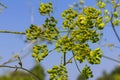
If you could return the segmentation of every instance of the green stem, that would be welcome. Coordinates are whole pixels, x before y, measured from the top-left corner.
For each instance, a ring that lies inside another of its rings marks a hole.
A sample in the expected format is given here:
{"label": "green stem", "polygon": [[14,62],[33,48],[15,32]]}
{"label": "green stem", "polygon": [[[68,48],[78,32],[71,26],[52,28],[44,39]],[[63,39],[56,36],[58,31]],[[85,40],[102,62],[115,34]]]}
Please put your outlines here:
{"label": "green stem", "polygon": [[63,53],[64,57],[63,55],[64,59],[64,64],[62,65],[66,65],[66,53]]}
{"label": "green stem", "polygon": [[19,32],[6,30],[0,30],[0,33],[7,33],[16,34],[20,34],[25,35],[25,32]]}
{"label": "green stem", "polygon": [[[64,59],[64,65],[66,65],[66,53],[63,53],[64,57],[63,55]],[[69,37],[70,31],[70,29],[68,29],[67,37]]]}

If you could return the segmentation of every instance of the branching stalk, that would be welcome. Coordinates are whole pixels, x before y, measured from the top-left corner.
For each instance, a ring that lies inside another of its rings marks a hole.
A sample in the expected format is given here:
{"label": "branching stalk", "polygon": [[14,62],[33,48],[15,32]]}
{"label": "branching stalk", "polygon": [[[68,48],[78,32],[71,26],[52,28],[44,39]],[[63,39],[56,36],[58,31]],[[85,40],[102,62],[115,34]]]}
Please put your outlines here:
{"label": "branching stalk", "polygon": [[40,79],[37,75],[25,68],[21,67],[14,66],[16,67],[12,66],[0,65],[0,67],[9,68],[20,69],[25,71],[31,74],[35,77],[38,79],[36,80],[40,80]]}

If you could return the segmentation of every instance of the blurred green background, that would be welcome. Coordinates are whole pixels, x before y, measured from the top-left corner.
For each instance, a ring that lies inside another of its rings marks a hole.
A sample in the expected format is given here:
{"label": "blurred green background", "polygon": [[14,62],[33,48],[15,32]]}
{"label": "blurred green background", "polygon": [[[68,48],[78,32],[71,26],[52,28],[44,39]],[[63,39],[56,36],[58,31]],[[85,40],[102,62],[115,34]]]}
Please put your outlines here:
{"label": "blurred green background", "polygon": [[[8,73],[1,76],[0,75],[0,80],[37,80],[36,77],[31,74],[21,70],[16,70],[18,71],[12,71]],[[35,74],[41,79],[39,80],[45,80],[45,75],[43,67],[39,64],[36,64],[30,71]]]}

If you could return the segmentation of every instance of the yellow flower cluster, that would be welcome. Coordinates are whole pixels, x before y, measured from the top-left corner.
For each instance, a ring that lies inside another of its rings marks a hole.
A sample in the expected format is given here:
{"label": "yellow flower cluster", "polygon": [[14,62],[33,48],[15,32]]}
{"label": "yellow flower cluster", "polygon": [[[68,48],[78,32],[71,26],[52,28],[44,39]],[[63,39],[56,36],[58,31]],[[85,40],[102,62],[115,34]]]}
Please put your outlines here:
{"label": "yellow flower cluster", "polygon": [[57,44],[55,44],[57,49],[55,49],[59,52],[63,51],[61,52],[65,53],[66,53],[66,52],[71,50],[73,47],[72,48],[73,44],[73,42],[70,37],[69,39],[67,36],[64,36],[55,43]]}
{"label": "yellow flower cluster", "polygon": [[68,74],[68,73],[65,66],[61,64],[59,65],[61,66],[53,66],[53,68],[52,69],[47,71],[50,75],[50,80],[67,80]]}
{"label": "yellow flower cluster", "polygon": [[50,16],[52,17],[46,19],[44,25],[43,23],[44,31],[44,35],[46,38],[46,39],[50,41],[54,39],[57,39],[59,32],[59,31],[56,26],[57,22],[57,21],[54,17]]}
{"label": "yellow flower cluster", "polygon": [[50,16],[52,17],[46,19],[44,25],[43,23],[43,27],[41,28],[37,26],[32,24],[29,29],[26,30],[26,35],[28,40],[32,40],[40,38],[42,40],[46,40],[50,41],[54,39],[56,40],[58,38],[59,32],[59,31],[56,26],[57,22],[57,21],[54,17]]}
{"label": "yellow flower cluster", "polygon": [[41,15],[47,15],[45,14],[49,15],[51,11],[52,13],[53,10],[51,1],[50,3],[46,3],[45,5],[45,3],[41,3],[39,9],[39,11]]}
{"label": "yellow flower cluster", "polygon": [[90,6],[89,7],[85,7],[83,10],[83,14],[84,14],[88,17],[86,18],[92,19],[96,19],[101,13],[101,11],[96,9],[97,8],[94,8]]}
{"label": "yellow flower cluster", "polygon": [[[70,28],[70,31],[69,36],[64,36],[59,39],[56,43],[56,47],[58,52],[61,52],[66,53],[67,51],[71,51],[73,52],[75,56],[74,57],[75,59],[81,61],[79,62],[84,62],[86,58],[90,64],[95,64],[99,64],[100,60],[101,56],[100,58],[101,53],[100,50],[94,50],[92,51],[89,47],[88,43],[89,41],[93,43],[95,43],[100,40],[99,39],[101,35],[102,34],[97,33],[97,30],[102,30],[104,28],[105,24],[103,21],[103,18],[99,15],[102,13],[98,10],[94,8],[89,6],[90,7],[85,7],[81,13],[79,15],[77,12],[76,17],[74,14],[73,18],[71,15],[73,14],[71,12],[74,10],[70,9],[69,9],[63,12],[63,14],[62,14],[64,19],[63,23],[64,23],[66,18],[68,21],[65,26],[65,24],[62,25],[67,27]],[[95,54],[93,59],[95,60],[93,61],[97,60],[95,61],[97,62],[93,63],[91,59],[93,57],[89,55],[91,54]],[[71,30],[70,25],[74,25],[72,29],[73,30]],[[69,18],[67,17],[70,16]],[[99,57],[99,61],[98,59]],[[67,14],[64,14],[65,13]],[[73,22],[70,22],[71,21]]]}
{"label": "yellow flower cluster", "polygon": [[116,18],[120,17],[119,16],[118,12],[114,11],[116,12],[113,12],[113,16]]}
{"label": "yellow flower cluster", "polygon": [[36,46],[33,46],[33,52],[32,57],[34,57],[35,58],[37,62],[39,62],[45,58],[48,54],[48,50],[46,45],[41,45],[43,46],[38,45],[34,45]]}
{"label": "yellow flower cluster", "polygon": [[100,48],[96,48],[95,50],[90,51],[90,53],[88,57],[87,55],[87,59],[90,64],[100,64],[100,60],[102,56],[102,52],[101,52]]}
{"label": "yellow flower cluster", "polygon": [[64,19],[63,24],[63,28],[67,28],[72,29],[75,27],[75,24],[73,23],[75,18],[77,17],[78,13],[70,7],[69,9],[64,11],[62,14],[62,18]]}
{"label": "yellow flower cluster", "polygon": [[92,72],[89,66],[85,65],[81,73],[81,74],[84,79],[85,80],[89,78],[92,78],[93,76]]}
{"label": "yellow flower cluster", "polygon": [[75,44],[72,49],[72,50],[74,54],[74,58],[82,63],[83,62],[85,61],[86,56],[88,56],[90,52],[89,46],[86,44],[80,44],[82,45],[78,44]]}
{"label": "yellow flower cluster", "polygon": [[72,49],[72,50],[74,54],[74,58],[82,63],[83,62],[84,62],[86,58],[87,60],[90,64],[99,64],[100,62],[100,60],[102,56],[102,50],[101,52],[100,48],[95,48],[97,49],[93,50],[90,49],[88,44],[80,44],[82,45],[78,44],[75,44]]}
{"label": "yellow flower cluster", "polygon": [[28,40],[32,40],[36,39],[40,36],[42,36],[42,35],[41,31],[42,32],[41,28],[32,24],[31,23],[30,29],[27,29],[26,31],[26,35]]}
{"label": "yellow flower cluster", "polygon": [[75,42],[79,42],[81,44],[86,42],[91,41],[94,43],[98,41],[100,36],[98,35],[100,34],[96,33],[96,30],[88,30],[84,29],[86,30],[76,30],[71,33],[71,37]]}
{"label": "yellow flower cluster", "polygon": [[110,12],[106,9],[104,11],[104,16],[103,20],[105,23],[106,24],[111,20],[110,16]]}
{"label": "yellow flower cluster", "polygon": [[117,19],[112,22],[114,26],[116,26],[120,25],[120,20],[118,19]]}
{"label": "yellow flower cluster", "polygon": [[106,4],[104,2],[100,1],[98,1],[97,4],[98,7],[101,8],[105,8]]}
{"label": "yellow flower cluster", "polygon": [[81,14],[79,14],[77,18],[76,23],[78,26],[85,25],[87,25],[87,17]]}

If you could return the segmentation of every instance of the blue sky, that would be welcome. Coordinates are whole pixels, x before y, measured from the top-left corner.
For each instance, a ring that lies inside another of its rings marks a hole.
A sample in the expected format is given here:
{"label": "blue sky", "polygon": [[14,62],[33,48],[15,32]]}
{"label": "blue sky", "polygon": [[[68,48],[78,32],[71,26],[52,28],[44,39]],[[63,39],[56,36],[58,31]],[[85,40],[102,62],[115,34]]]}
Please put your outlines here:
{"label": "blue sky", "polygon": [[[11,0],[13,1],[7,0],[0,0],[0,2],[1,2],[7,6],[7,7],[5,10],[4,8],[1,14],[0,12],[0,30],[6,30],[19,31],[23,32],[29,27],[31,23],[35,24],[36,25],[41,25],[44,21],[45,17],[44,17],[40,15],[38,10],[40,2],[46,2],[51,1],[49,0]],[[18,52],[28,44],[28,43],[23,42],[25,41],[25,36],[10,34],[4,34],[0,33],[0,56],[2,56],[2,59],[0,60],[0,64],[12,57],[12,55],[13,55]],[[51,0],[53,2],[54,10],[54,15],[58,20],[58,27],[61,27],[62,22],[61,13],[63,11],[68,8],[69,5],[73,4],[73,2],[78,2],[78,0]],[[94,78],[89,80],[94,80],[99,76],[101,75],[103,70],[105,70],[108,72],[109,72],[117,66],[118,66],[118,63],[102,58],[101,63],[100,65],[90,65],[94,75]],[[111,24],[108,24],[103,31],[104,35],[103,34],[102,44],[111,43],[116,45],[119,46],[120,44],[114,34],[110,25]],[[54,51],[46,58],[41,63],[45,70],[49,69],[54,65],[59,65],[60,59],[59,61],[60,57],[61,54],[59,54]],[[108,56],[119,60],[118,56],[120,51],[119,49],[113,48],[112,50],[108,50],[110,49],[106,47],[101,47],[103,51],[104,55],[106,55]],[[76,80],[76,79],[79,74],[79,73],[75,65],[73,64],[66,65],[69,72],[69,79],[67,80]],[[21,61],[23,61],[23,65],[24,67],[29,69],[32,68],[35,63],[34,59],[31,56],[31,54]],[[85,0],[87,6],[95,6],[95,0]],[[0,74],[7,72],[8,69],[3,68],[1,69],[0,70]],[[29,51],[30,49],[29,47],[28,49],[21,53],[19,54],[22,55]],[[33,9],[33,15],[34,19],[33,22],[31,22],[31,17],[32,11]],[[84,64],[79,64],[80,69],[82,69],[82,67],[86,64],[82,63]],[[98,47],[98,45],[94,44],[93,43],[93,48]],[[12,63],[8,65],[15,65],[18,63],[16,62]],[[50,45],[49,46],[52,50],[52,45]],[[48,80],[48,74],[46,79],[47,80]],[[117,27],[118,31],[120,28],[118,27]],[[104,41],[105,38],[108,41]],[[117,32],[120,33],[120,31]],[[32,6],[32,10],[31,8]]]}

